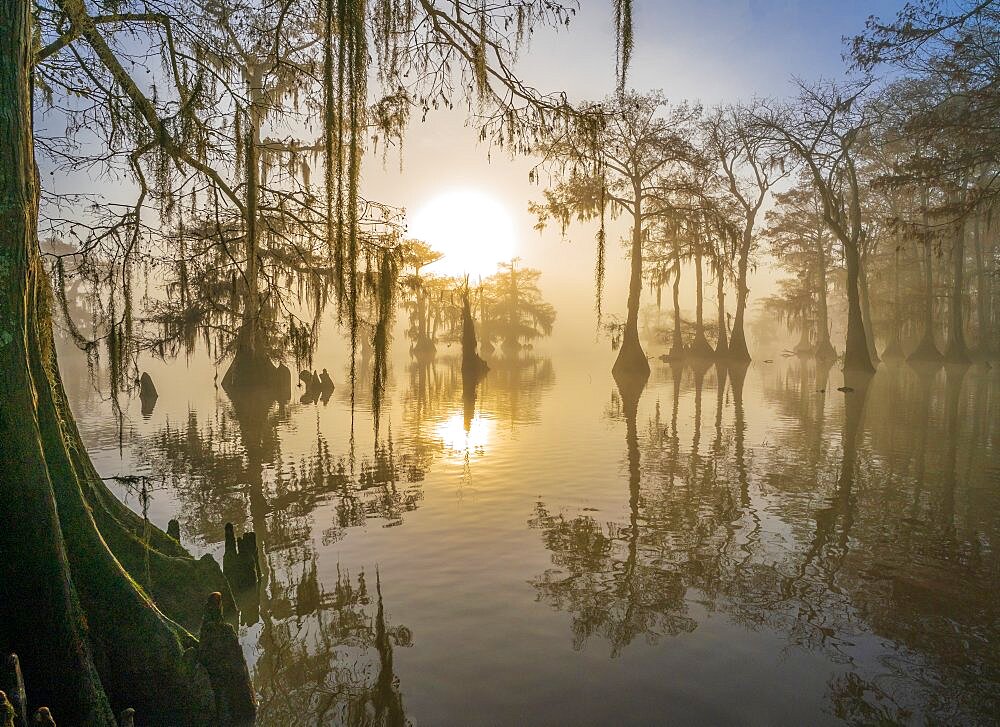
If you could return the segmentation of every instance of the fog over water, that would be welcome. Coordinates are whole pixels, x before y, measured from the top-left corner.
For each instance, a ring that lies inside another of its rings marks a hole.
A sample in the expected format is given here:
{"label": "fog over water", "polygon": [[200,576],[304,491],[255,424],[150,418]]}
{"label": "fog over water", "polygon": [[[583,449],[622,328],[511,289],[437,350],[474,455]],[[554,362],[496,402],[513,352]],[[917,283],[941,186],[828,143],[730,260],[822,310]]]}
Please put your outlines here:
{"label": "fog over water", "polygon": [[363,395],[354,413],[334,345],[320,353],[338,385],[329,402],[277,404],[241,411],[212,382],[212,367],[199,355],[189,362],[149,363],[160,395],[149,417],[135,400],[126,408],[122,444],[110,413],[70,354],[62,359],[73,408],[100,473],[150,475],[148,515],[160,527],[176,516],[185,545],[222,557],[223,525],[256,530],[265,566],[259,597],[241,600],[241,639],[260,698],[261,725],[356,723],[358,706],[420,724],[524,724],[636,722],[731,723],[988,722],[997,711],[997,539],[1000,535],[1000,376],[995,368],[915,369],[903,364],[881,367],[865,391],[839,392],[844,377],[837,367],[782,355],[746,370],[657,364],[637,406],[625,400],[607,372],[613,354],[603,345],[584,355],[549,355],[544,344],[509,360],[497,356],[471,403],[463,395],[457,354],[443,349],[434,362],[415,363],[397,346],[378,440]]}

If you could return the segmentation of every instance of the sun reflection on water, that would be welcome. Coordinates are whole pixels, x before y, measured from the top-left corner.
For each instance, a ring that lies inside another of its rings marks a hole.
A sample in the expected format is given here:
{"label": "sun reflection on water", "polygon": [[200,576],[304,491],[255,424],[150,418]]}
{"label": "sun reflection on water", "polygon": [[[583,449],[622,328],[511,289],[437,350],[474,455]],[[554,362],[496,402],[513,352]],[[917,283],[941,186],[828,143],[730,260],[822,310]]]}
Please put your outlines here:
{"label": "sun reflection on water", "polygon": [[456,412],[448,418],[440,422],[436,428],[436,433],[443,445],[446,453],[464,456],[474,455],[479,456],[485,455],[495,430],[495,420],[478,412],[469,421],[467,426],[463,412]]}

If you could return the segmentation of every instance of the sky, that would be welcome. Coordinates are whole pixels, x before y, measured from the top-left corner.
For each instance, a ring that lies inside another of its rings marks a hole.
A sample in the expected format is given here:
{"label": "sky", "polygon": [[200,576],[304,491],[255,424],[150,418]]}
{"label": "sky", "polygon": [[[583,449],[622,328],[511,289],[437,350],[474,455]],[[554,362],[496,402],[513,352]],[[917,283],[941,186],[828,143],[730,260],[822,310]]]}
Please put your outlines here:
{"label": "sky", "polygon": [[[793,75],[807,80],[842,77],[845,72],[843,39],[862,31],[869,15],[893,16],[903,2],[861,2],[857,0],[634,0],[636,39],[628,85],[639,91],[662,89],[671,100],[687,99],[709,105],[753,97],[788,95]],[[371,156],[366,166],[364,186],[366,195],[404,207],[414,216],[443,195],[458,190],[473,190],[496,200],[512,217],[515,253],[528,265],[541,269],[544,295],[559,311],[555,340],[563,346],[594,338],[593,292],[594,228],[583,225],[571,227],[565,239],[553,228],[539,235],[527,210],[529,199],[541,200],[542,188],[528,184],[529,158],[510,159],[505,152],[478,143],[477,134],[460,111],[432,113],[426,122],[414,121],[405,136],[401,174],[397,155],[383,165],[381,156]],[[572,100],[598,99],[615,88],[615,43],[611,0],[583,0],[578,14],[566,31],[539,30],[521,57],[518,70],[529,84],[546,91],[565,91]],[[605,309],[620,313],[624,310],[627,265],[622,247],[609,248]],[[764,264],[751,279],[751,299],[769,294],[776,273]]]}

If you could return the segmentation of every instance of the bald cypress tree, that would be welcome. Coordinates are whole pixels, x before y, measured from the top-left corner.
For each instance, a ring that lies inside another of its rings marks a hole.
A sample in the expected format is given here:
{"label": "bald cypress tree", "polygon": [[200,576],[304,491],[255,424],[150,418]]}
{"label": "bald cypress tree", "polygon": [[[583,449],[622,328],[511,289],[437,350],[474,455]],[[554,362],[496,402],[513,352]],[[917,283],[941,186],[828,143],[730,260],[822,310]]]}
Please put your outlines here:
{"label": "bald cypress tree", "polygon": [[[5,3],[0,10],[0,120],[4,173],[0,179],[0,320],[0,361],[7,374],[0,389],[0,437],[4,466],[0,481],[5,525],[0,536],[0,647],[19,652],[33,703],[48,704],[61,719],[81,725],[115,725],[114,711],[131,705],[153,724],[211,724],[213,696],[206,677],[186,650],[198,644],[190,632],[162,611],[150,597],[154,578],[175,594],[197,584],[206,589],[199,596],[226,584],[204,569],[167,536],[146,525],[108,491],[91,464],[72,418],[56,365],[52,332],[53,300],[37,245],[39,188],[34,159],[31,94],[34,41],[30,6],[26,3]],[[145,575],[135,566],[145,560],[151,571]],[[183,606],[172,615],[183,619]]]}

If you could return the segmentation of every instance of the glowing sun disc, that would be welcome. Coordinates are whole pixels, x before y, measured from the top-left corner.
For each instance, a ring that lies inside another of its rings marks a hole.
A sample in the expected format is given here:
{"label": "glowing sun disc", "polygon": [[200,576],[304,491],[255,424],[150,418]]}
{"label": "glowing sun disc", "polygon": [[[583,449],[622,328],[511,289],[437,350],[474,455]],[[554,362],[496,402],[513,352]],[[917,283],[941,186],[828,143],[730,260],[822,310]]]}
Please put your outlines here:
{"label": "glowing sun disc", "polygon": [[468,274],[474,277],[491,275],[499,262],[510,260],[515,254],[515,236],[513,220],[504,205],[490,195],[474,190],[453,190],[434,197],[411,218],[408,228],[408,236],[425,242],[445,256],[440,261],[428,267],[429,271],[452,275]]}

